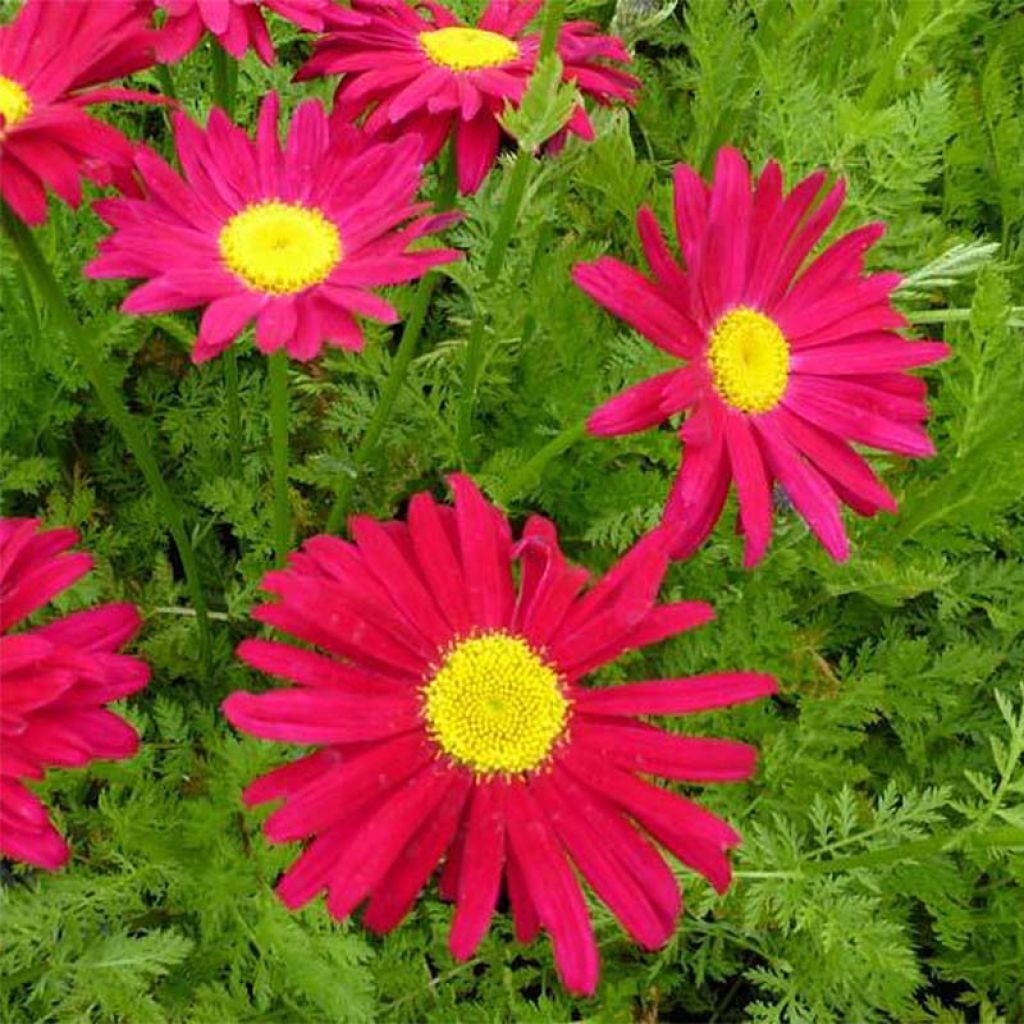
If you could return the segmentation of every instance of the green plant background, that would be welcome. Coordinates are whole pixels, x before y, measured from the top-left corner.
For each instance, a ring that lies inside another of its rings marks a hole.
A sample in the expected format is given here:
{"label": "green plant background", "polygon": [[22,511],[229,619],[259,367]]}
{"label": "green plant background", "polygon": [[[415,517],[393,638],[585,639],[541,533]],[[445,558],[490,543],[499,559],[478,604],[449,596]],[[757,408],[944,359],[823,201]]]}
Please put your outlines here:
{"label": "green plant background", "polygon": [[[601,113],[598,138],[537,167],[501,282],[488,290],[481,263],[507,185],[507,163],[472,200],[451,237],[470,257],[449,270],[429,315],[424,341],[377,454],[354,488],[353,509],[391,518],[418,488],[443,493],[443,474],[456,467],[454,407],[469,321],[479,305],[490,314],[479,415],[477,479],[519,520],[533,508],[552,516],[573,559],[601,569],[657,519],[680,454],[672,429],[573,445],[538,472],[522,468],[530,456],[618,389],[660,368],[662,356],[569,285],[570,265],[605,251],[641,263],[632,217],[645,201],[667,222],[672,164],[684,160],[709,173],[718,145],[738,145],[756,166],[774,154],[791,182],[819,165],[846,176],[850,195],[835,232],[881,217],[890,227],[872,262],[915,276],[898,298],[923,335],[947,339],[955,355],[928,374],[938,457],[919,465],[888,457],[878,463],[901,505],[899,516],[849,522],[854,550],[848,565],[833,564],[782,502],[771,553],[755,572],[743,572],[730,512],[698,555],[672,569],[663,597],[711,600],[718,621],[608,669],[607,678],[649,678],[735,667],[776,672],[782,692],[773,702],[690,718],[672,727],[741,737],[761,746],[761,771],[748,785],[708,787],[698,798],[744,832],[733,889],[722,898],[681,868],[687,909],[673,942],[655,955],[634,949],[607,911],[593,904],[604,969],[596,999],[572,1001],[559,987],[546,941],[518,947],[502,914],[471,963],[456,965],[444,944],[452,910],[430,889],[401,929],[382,939],[328,918],[321,902],[291,916],[270,889],[296,847],[268,847],[238,799],[243,784],[296,750],[235,735],[216,710],[228,691],[270,685],[232,658],[272,552],[265,359],[242,346],[244,476],[231,475],[222,363],[191,367],[187,351],[196,323],[189,315],[132,320],[115,312],[126,285],[80,277],[103,227],[93,213],[56,206],[37,238],[106,354],[185,508],[215,614],[215,673],[201,681],[195,622],[168,537],[140,476],[8,248],[0,249],[3,511],[78,526],[99,567],[56,605],[61,610],[112,598],[137,601],[146,619],[137,648],[154,666],[153,683],[125,709],[145,738],[136,760],[52,774],[41,790],[75,849],[71,867],[52,876],[4,864],[0,876],[0,1020],[103,1021],[1020,1021],[1024,1015],[1024,768],[1024,444],[1024,296],[1024,20],[1011,0],[686,0],[660,18],[658,2],[570,2],[570,14],[613,23],[630,38],[644,90],[635,113]],[[291,366],[292,499],[299,539],[323,528],[334,482],[345,472],[390,366],[397,332],[370,326],[366,352]],[[268,71],[250,56],[241,67],[238,116],[247,123],[268,88],[280,89],[288,107],[304,95],[330,96],[329,83],[289,84],[309,45],[287,23],[274,21],[280,63]],[[199,116],[210,106],[210,52],[206,44],[173,71],[187,110]],[[165,113],[122,106],[109,113],[128,132],[171,154]]]}

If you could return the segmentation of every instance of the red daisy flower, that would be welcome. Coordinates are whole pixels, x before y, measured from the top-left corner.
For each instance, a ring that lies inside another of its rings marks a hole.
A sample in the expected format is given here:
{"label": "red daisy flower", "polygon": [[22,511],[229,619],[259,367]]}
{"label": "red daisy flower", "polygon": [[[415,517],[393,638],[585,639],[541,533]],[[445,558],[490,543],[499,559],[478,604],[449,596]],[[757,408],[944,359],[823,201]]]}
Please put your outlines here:
{"label": "red daisy flower", "polygon": [[432,267],[460,256],[452,249],[408,250],[419,237],[447,226],[456,215],[422,216],[428,205],[414,203],[422,172],[419,143],[410,137],[393,143],[368,141],[354,128],[329,123],[319,100],[306,100],[296,109],[284,149],[278,139],[279,98],[272,92],[262,103],[254,142],[219,109],[212,110],[206,132],[179,112],[174,119],[176,145],[184,180],[153,152],[141,149],[136,162],[147,192],[144,199],[124,198],[98,202],[95,209],[116,231],[99,245],[100,255],[85,270],[92,277],[140,277],[149,279],[126,298],[122,310],[142,314],[205,306],[192,360],[199,363],[220,353],[255,319],[257,346],[266,354],[284,347],[294,358],[308,360],[320,354],[323,343],[359,350],[364,339],[353,313],[390,323],[397,320],[396,310],[369,288],[414,280]]}
{"label": "red daisy flower", "polygon": [[0,854],[52,871],[68,860],[69,849],[48,818],[44,805],[24,784],[24,779],[41,779],[49,766],[77,767],[96,759],[123,759],[135,754],[139,741],[134,729],[104,705],[140,690],[148,682],[149,668],[140,659],[115,653],[137,630],[141,619],[130,604],[110,604],[74,613],[46,624],[14,633],[8,632],[89,571],[93,562],[87,554],[67,552],[79,537],[72,529],[41,531],[37,520],[0,518]]}
{"label": "red daisy flower", "polygon": [[172,63],[181,59],[194,49],[205,31],[210,32],[227,52],[240,61],[251,46],[268,66],[274,62],[273,45],[260,8],[266,7],[308,31],[321,31],[324,25],[322,12],[331,4],[331,0],[157,0],[157,4],[166,11],[166,20],[157,45],[157,55],[162,62]]}
{"label": "red daisy flower", "polygon": [[[459,189],[464,195],[475,192],[496,160],[502,132],[498,118],[507,103],[519,104],[536,61],[540,36],[523,33],[542,5],[540,0],[491,0],[475,27],[467,27],[440,3],[426,2],[414,9],[400,0],[354,0],[350,9],[333,10],[327,19],[331,31],[317,43],[315,54],[296,76],[300,80],[324,74],[344,73],[336,101],[336,116],[350,121],[369,111],[365,126],[369,132],[397,138],[412,131],[424,137],[426,160],[434,159],[450,135],[455,141]],[[604,105],[616,99],[631,103],[639,81],[613,65],[631,61],[620,39],[598,34],[597,26],[584,21],[563,24],[557,44],[566,79],[575,82],[583,94]],[[585,109],[577,107],[567,127],[582,138],[594,137]]]}
{"label": "red daisy flower", "polygon": [[41,224],[47,219],[46,187],[74,208],[81,202],[81,175],[102,186],[130,178],[134,145],[114,128],[87,115],[84,106],[118,100],[152,100],[160,98],[123,89],[91,87],[131,73],[154,63],[154,33],[148,28],[148,3],[96,3],[83,0],[27,0],[12,22],[0,27],[0,194],[26,224]]}
{"label": "red daisy flower", "polygon": [[259,737],[321,748],[254,781],[242,795],[248,806],[284,798],[264,825],[273,842],[313,839],[276,887],[288,908],[301,907],[326,888],[328,912],[341,921],[368,897],[363,923],[381,933],[401,922],[443,856],[440,892],[457,903],[449,946],[459,960],[472,956],[488,927],[504,878],[520,942],[547,928],[564,984],[575,993],[593,993],[598,975],[597,951],[577,871],[642,946],[656,949],[672,935],[682,901],[672,873],[651,842],[661,845],[724,892],[731,877],[726,851],[740,842],[736,831],[693,803],[640,778],[638,772],[693,782],[745,780],[755,768],[755,750],[744,743],[666,733],[636,717],[694,712],[759,698],[777,689],[771,676],[737,672],[598,688],[582,684],[583,676],[628,650],[643,647],[708,621],[713,610],[700,602],[655,603],[668,560],[662,530],[648,536],[587,591],[588,572],[565,562],[552,523],[534,515],[515,544],[507,520],[464,475],[450,477],[456,506],[439,508],[426,492],[413,496],[406,523],[352,518],[353,544],[328,535],[311,538],[285,570],[268,573],[262,586],[280,600],[257,608],[253,617],[325,652],[262,639],[243,641],[238,653],[249,665],[298,685],[260,695],[233,693],[223,707],[235,726]]}
{"label": "red daisy flower", "polygon": [[670,251],[649,208],[640,208],[637,226],[652,273],[651,278],[607,256],[574,268],[574,281],[595,300],[686,366],[638,383],[596,410],[587,423],[592,434],[611,436],[646,429],[683,410],[690,410],[679,431],[686,451],[664,518],[680,528],[675,558],[688,556],[705,540],[719,517],[731,482],[735,482],[747,567],[761,560],[772,530],[772,484],[777,481],[834,559],[843,560],[849,555],[839,502],[866,516],[896,510],[896,502],[849,441],[917,458],[935,452],[922,424],[928,416],[925,383],[903,371],[946,358],[949,346],[935,341],[911,342],[897,332],[908,325],[889,300],[900,279],[897,273],[863,274],[863,255],[884,233],[884,224],[874,222],[843,236],[805,266],[805,261],[836,215],[845,194],[841,179],[814,205],[827,176],[817,171],[784,196],[779,164],[770,160],[754,187],[744,158],[733,149],[722,149],[710,188],[686,165],[675,170],[675,218],[683,266]]}

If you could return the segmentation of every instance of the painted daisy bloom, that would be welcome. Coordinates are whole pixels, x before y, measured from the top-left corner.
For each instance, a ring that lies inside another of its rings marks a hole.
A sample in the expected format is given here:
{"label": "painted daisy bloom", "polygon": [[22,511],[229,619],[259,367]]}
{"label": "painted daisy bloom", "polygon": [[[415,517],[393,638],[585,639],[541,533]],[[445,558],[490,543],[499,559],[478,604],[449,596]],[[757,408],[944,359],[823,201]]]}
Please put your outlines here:
{"label": "painted daisy bloom", "polygon": [[139,740],[133,728],[106,707],[107,703],[127,696],[146,686],[150,670],[141,660],[115,652],[137,632],[141,619],[130,604],[109,604],[67,615],[44,625],[10,631],[89,571],[93,560],[86,554],[68,551],[79,539],[74,529],[41,530],[36,519],[4,518],[0,520],[0,854],[51,871],[66,863],[71,851],[51,823],[43,803],[24,785],[24,779],[40,780],[48,767],[77,767],[97,759],[123,759],[135,754]]}
{"label": "painted daisy bloom", "polygon": [[422,216],[428,204],[414,202],[422,171],[419,142],[412,137],[394,142],[367,142],[355,128],[330,124],[319,101],[307,100],[297,107],[284,148],[278,138],[279,100],[273,92],[262,103],[254,142],[219,109],[212,111],[205,131],[179,112],[174,119],[175,139],[184,179],[152,151],[141,149],[136,162],[147,192],[143,199],[122,198],[98,202],[95,209],[116,231],[99,245],[100,255],[85,268],[92,278],[146,278],[122,303],[124,312],[144,314],[205,306],[192,359],[198,363],[218,355],[255,319],[257,347],[267,354],[284,347],[295,359],[307,360],[319,355],[324,343],[359,350],[364,340],[354,313],[390,323],[397,320],[396,310],[369,288],[414,280],[434,266],[456,259],[460,253],[450,249],[409,249],[419,237],[447,226],[456,215]]}
{"label": "painted daisy bloom", "polygon": [[735,484],[748,568],[762,559],[772,531],[772,485],[777,482],[833,558],[844,561],[849,551],[839,503],[869,517],[881,509],[896,513],[896,502],[850,442],[918,458],[935,452],[922,424],[928,416],[925,383],[904,371],[944,359],[950,352],[943,342],[907,340],[897,332],[908,325],[889,300],[901,277],[895,273],[863,274],[864,254],[884,233],[884,225],[872,222],[840,238],[808,263],[808,257],[837,214],[845,194],[842,180],[822,195],[826,174],[817,171],[784,195],[780,165],[771,160],[754,185],[743,157],[733,149],[722,149],[710,188],[688,165],[675,170],[675,217],[682,262],[670,251],[651,211],[642,207],[637,224],[652,276],[607,257],[574,268],[574,281],[593,298],[685,365],[634,385],[595,411],[587,423],[592,434],[611,436],[647,429],[684,410],[682,466],[665,509],[665,520],[679,530],[675,558],[690,555],[709,534],[720,515],[731,483]]}
{"label": "painted daisy bloom", "polygon": [[224,50],[240,61],[251,46],[268,66],[274,62],[273,46],[261,9],[265,7],[308,31],[321,31],[324,25],[322,12],[333,0],[157,0],[157,6],[166,12],[166,17],[158,42],[157,55],[162,62],[175,63],[194,49],[206,31],[213,35]]}
{"label": "painted daisy bloom", "polygon": [[118,88],[93,88],[148,66],[154,62],[154,34],[148,27],[147,4],[134,2],[98,3],[81,0],[27,0],[10,23],[0,27],[0,194],[24,223],[43,224],[47,215],[46,191],[48,187],[74,208],[81,202],[81,177],[102,185],[130,178],[134,145],[114,128],[91,117],[85,110],[89,105],[118,100],[151,100],[157,97]]}
{"label": "painted daisy bloom", "polygon": [[646,537],[598,582],[563,558],[552,523],[532,516],[515,543],[507,521],[464,475],[450,477],[455,507],[438,506],[426,492],[413,496],[405,523],[352,518],[353,544],[329,535],[309,539],[284,570],[267,573],[262,586],[279,599],[254,610],[254,618],[320,650],[260,638],[243,641],[238,654],[250,665],[296,685],[258,695],[236,691],[223,706],[233,725],[255,736],[320,748],[254,781],[242,795],[246,805],[283,800],[264,825],[271,842],[311,841],[276,888],[286,906],[297,909],[326,889],[328,912],[341,921],[368,899],[362,922],[383,933],[400,924],[442,859],[441,894],[457,902],[449,946],[457,959],[470,958],[488,929],[503,881],[520,942],[547,929],[564,984],[574,993],[593,993],[598,977],[598,952],[577,872],[642,947],[656,949],[671,937],[682,905],[677,883],[654,843],[725,890],[731,878],[726,851],[740,841],[735,830],[691,802],[644,779],[638,773],[694,782],[744,780],[754,771],[755,749],[731,740],[675,735],[638,720],[638,716],[689,713],[755,699],[776,691],[772,677],[743,671],[598,688],[583,677],[627,650],[643,647],[709,621],[713,611],[703,602],[656,603],[656,595],[668,562],[662,530]]}
{"label": "painted daisy bloom", "polygon": [[[327,17],[329,33],[318,42],[314,56],[295,76],[300,80],[326,74],[344,74],[336,99],[337,116],[350,122],[368,111],[365,129],[394,138],[413,132],[424,137],[426,159],[434,159],[450,136],[455,141],[459,189],[464,195],[475,192],[496,160],[502,132],[498,119],[507,102],[518,105],[534,67],[539,47],[539,35],[524,32],[542,5],[541,0],[491,0],[475,27],[466,26],[438,2],[411,6],[400,0],[353,0],[350,9],[333,9]],[[631,60],[620,40],[599,34],[595,25],[586,22],[569,22],[561,27],[557,48],[564,67],[564,78],[575,82],[583,94],[604,105],[618,99],[630,103],[639,82],[614,65]],[[567,129],[588,140],[594,136],[586,111],[580,105],[569,122]]]}

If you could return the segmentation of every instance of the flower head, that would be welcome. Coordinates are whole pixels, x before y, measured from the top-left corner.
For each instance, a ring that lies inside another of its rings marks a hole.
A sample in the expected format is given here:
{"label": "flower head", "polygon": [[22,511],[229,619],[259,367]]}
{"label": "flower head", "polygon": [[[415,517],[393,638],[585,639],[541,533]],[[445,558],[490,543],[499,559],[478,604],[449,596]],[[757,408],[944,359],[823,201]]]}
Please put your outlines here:
{"label": "flower head", "polygon": [[650,278],[607,256],[575,267],[574,281],[602,306],[626,321],[658,347],[687,364],[633,386],[595,411],[588,422],[591,433],[607,436],[636,432],[687,410],[680,434],[685,447],[681,469],[665,510],[665,520],[679,528],[676,558],[691,554],[709,534],[721,513],[731,482],[735,482],[747,567],[758,563],[769,543],[772,526],[772,484],[777,482],[830,554],[839,561],[848,556],[848,541],[840,514],[840,502],[867,516],[896,509],[896,502],[850,442],[918,458],[934,451],[923,425],[928,415],[925,384],[904,371],[945,358],[950,350],[944,343],[908,341],[897,332],[908,323],[891,305],[890,294],[901,279],[894,273],[863,274],[864,253],[883,235],[884,225],[874,222],[844,235],[808,263],[808,257],[837,214],[845,194],[839,181],[814,205],[825,184],[825,172],[816,172],[784,195],[780,167],[772,160],[753,184],[745,160],[733,149],[722,149],[710,188],[688,165],[675,171],[675,217],[682,263],[668,247],[650,209],[641,208],[637,225],[651,271]]}
{"label": "flower head", "polygon": [[158,41],[158,57],[163,62],[172,63],[181,59],[196,47],[205,30],[214,36],[222,48],[240,61],[251,46],[268,66],[274,62],[273,46],[261,9],[268,8],[306,30],[320,32],[323,27],[323,12],[333,0],[212,0],[157,0],[157,4],[166,11],[166,19]]}
{"label": "flower head", "polygon": [[448,224],[453,216],[422,217],[427,205],[414,202],[421,178],[420,148],[416,139],[368,143],[357,130],[338,124],[330,126],[319,101],[307,100],[296,108],[285,147],[278,142],[279,97],[272,92],[262,103],[254,142],[218,109],[213,110],[205,131],[179,112],[173,121],[183,179],[152,151],[140,150],[136,162],[147,192],[143,199],[123,198],[96,203],[96,209],[116,232],[100,243],[100,255],[85,270],[92,277],[140,277],[148,280],[129,295],[122,308],[129,313],[150,313],[205,306],[192,359],[198,363],[219,354],[255,319],[257,346],[267,354],[283,347],[297,359],[313,359],[326,343],[358,351],[364,341],[354,313],[393,323],[397,311],[369,288],[414,280],[433,266],[458,258],[453,249],[409,249],[417,239]]}
{"label": "flower head", "polygon": [[27,0],[11,23],[0,26],[0,194],[26,224],[41,224],[47,219],[46,191],[48,187],[74,208],[81,202],[81,176],[101,185],[128,182],[132,163],[134,145],[114,128],[91,117],[83,108],[98,103],[120,100],[150,100],[156,97],[123,89],[94,87],[153,64],[155,35],[148,27],[148,4],[126,1],[118,3],[91,3],[80,0]]}
{"label": "flower head", "polygon": [[0,518],[0,854],[43,868],[55,870],[68,860],[69,849],[50,821],[43,803],[24,785],[24,779],[41,779],[49,766],[78,767],[96,759],[123,759],[135,753],[139,742],[134,729],[105,706],[146,686],[150,670],[141,660],[115,652],[136,633],[140,621],[136,608],[127,604],[110,604],[77,612],[43,625],[11,632],[19,624],[89,571],[93,562],[88,555],[67,550],[79,539],[72,529],[41,531],[37,520]]}
{"label": "flower head", "polygon": [[745,780],[754,769],[755,751],[741,742],[673,734],[638,720],[638,716],[688,713],[755,699],[775,691],[772,677],[740,672],[603,687],[585,684],[584,676],[627,650],[641,648],[710,620],[711,607],[694,601],[659,605],[655,599],[668,562],[662,530],[646,537],[593,586],[586,571],[564,561],[552,523],[532,516],[515,543],[507,521],[463,475],[451,477],[455,508],[437,505],[428,493],[412,497],[406,523],[352,519],[353,544],[330,536],[312,537],[284,570],[268,573],[262,586],[279,599],[256,609],[253,616],[319,651],[261,638],[244,641],[238,653],[249,665],[296,685],[260,695],[233,693],[223,707],[233,725],[256,736],[320,748],[254,781],[243,794],[248,805],[283,799],[264,825],[271,842],[312,840],[278,885],[278,896],[292,909],[326,891],[330,915],[343,920],[368,898],[363,923],[381,933],[399,925],[443,858],[440,892],[457,903],[449,946],[460,960],[472,955],[487,930],[504,880],[519,940],[529,942],[543,926],[552,938],[558,969],[570,991],[591,993],[598,975],[597,951],[577,871],[642,946],[655,949],[671,937],[682,903],[673,875],[653,844],[657,843],[724,892],[731,877],[726,852],[740,841],[734,830],[693,803],[640,777],[638,773],[694,782]]}
{"label": "flower head", "polygon": [[[474,27],[463,24],[443,5],[433,2],[414,7],[399,0],[354,0],[350,9],[334,9],[327,18],[329,31],[318,43],[313,58],[299,71],[300,80],[324,74],[343,74],[336,101],[336,116],[352,121],[368,111],[365,130],[391,138],[415,132],[424,138],[426,159],[433,159],[450,136],[454,141],[459,185],[462,194],[475,192],[496,160],[502,133],[498,118],[507,103],[519,104],[535,65],[540,37],[525,30],[541,6],[541,0],[492,0]],[[595,25],[583,21],[563,24],[557,44],[566,80],[575,82],[583,94],[604,105],[618,99],[630,103],[639,82],[616,66],[631,60],[620,40],[599,34]],[[585,110],[578,106],[567,129],[589,140],[594,135]]]}

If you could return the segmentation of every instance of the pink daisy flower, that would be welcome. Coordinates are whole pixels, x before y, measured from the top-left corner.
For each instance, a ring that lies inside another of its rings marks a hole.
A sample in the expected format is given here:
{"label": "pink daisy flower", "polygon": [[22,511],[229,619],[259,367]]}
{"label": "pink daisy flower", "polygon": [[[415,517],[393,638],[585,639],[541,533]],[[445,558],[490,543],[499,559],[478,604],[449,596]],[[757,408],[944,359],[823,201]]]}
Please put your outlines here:
{"label": "pink daisy flower", "polygon": [[808,263],[808,257],[841,208],[845,186],[840,179],[815,206],[827,176],[817,171],[784,195],[780,166],[771,160],[754,185],[743,157],[733,149],[722,149],[710,188],[688,165],[675,170],[675,218],[682,263],[669,248],[650,209],[641,208],[637,225],[651,271],[650,278],[608,256],[574,268],[574,280],[592,298],[686,365],[637,384],[597,409],[587,423],[592,434],[610,436],[643,430],[686,410],[680,432],[685,456],[665,510],[665,521],[679,530],[675,558],[688,556],[704,541],[719,518],[731,483],[735,484],[748,568],[762,559],[772,531],[772,486],[776,481],[834,559],[845,560],[849,549],[839,507],[843,502],[862,515],[898,510],[894,499],[850,442],[918,458],[935,452],[923,426],[928,414],[925,383],[904,371],[946,358],[949,346],[935,341],[909,341],[898,333],[908,323],[893,307],[889,296],[901,279],[897,273],[863,274],[864,253],[884,234],[884,224],[874,222],[843,236]]}
{"label": "pink daisy flower", "polygon": [[69,849],[48,818],[46,808],[24,783],[26,779],[40,780],[49,766],[76,767],[97,759],[124,759],[136,753],[139,738],[132,727],[106,707],[107,703],[127,696],[146,686],[150,671],[142,660],[115,652],[137,632],[141,619],[130,604],[111,604],[76,612],[42,626],[10,631],[92,569],[90,556],[67,551],[79,538],[73,529],[40,530],[38,520],[4,518],[0,520],[0,854],[52,871],[68,861]]}
{"label": "pink daisy flower", "polygon": [[564,561],[553,523],[534,515],[514,543],[508,522],[464,475],[450,477],[455,507],[438,506],[427,492],[413,496],[405,523],[352,518],[353,544],[329,535],[309,539],[284,570],[267,573],[262,586],[279,600],[255,609],[253,617],[319,650],[259,638],[244,641],[237,652],[249,665],[296,685],[258,695],[238,691],[225,700],[224,712],[236,727],[256,736],[319,748],[254,781],[242,794],[246,805],[283,800],[264,825],[271,842],[312,841],[276,886],[286,906],[297,909],[326,889],[328,912],[341,921],[368,899],[362,923],[380,933],[396,928],[443,859],[440,892],[456,903],[449,948],[457,959],[470,958],[487,930],[504,881],[520,942],[549,931],[560,976],[571,992],[592,994],[598,979],[598,953],[578,873],[643,948],[656,949],[671,937],[682,905],[678,885],[655,843],[724,891],[731,880],[727,851],[741,840],[733,829],[692,802],[641,777],[652,774],[693,783],[744,780],[754,771],[755,750],[742,742],[672,734],[639,720],[638,716],[683,714],[749,701],[776,692],[771,676],[737,672],[600,687],[586,684],[584,676],[621,654],[698,626],[714,616],[709,606],[698,602],[656,603],[668,559],[663,530],[647,536],[592,586],[587,572]]}
{"label": "pink daisy flower", "polygon": [[81,202],[81,176],[101,185],[126,183],[132,166],[133,144],[114,128],[87,115],[86,106],[118,100],[158,100],[155,96],[116,88],[91,88],[153,64],[155,34],[148,28],[148,3],[97,3],[84,0],[28,0],[10,23],[0,27],[0,195],[27,224],[43,224],[47,215],[46,188],[50,189],[74,208]]}
{"label": "pink daisy flower", "polygon": [[147,280],[122,303],[124,312],[144,314],[205,306],[192,358],[198,363],[218,355],[254,320],[256,346],[267,354],[284,347],[295,359],[308,360],[318,355],[324,343],[359,350],[364,340],[354,313],[389,323],[398,320],[394,307],[369,289],[414,280],[431,268],[459,257],[452,249],[409,249],[422,236],[447,226],[456,215],[422,216],[429,204],[414,202],[422,171],[419,141],[367,142],[357,130],[338,124],[330,126],[319,100],[305,101],[296,109],[284,148],[278,138],[279,97],[273,92],[262,103],[254,142],[219,109],[212,111],[205,131],[179,112],[174,119],[176,145],[184,179],[153,152],[141,148],[136,163],[147,193],[143,199],[121,198],[96,203],[97,213],[115,228],[86,269],[88,276],[104,278],[140,277]]}
{"label": "pink daisy flower", "polygon": [[322,13],[333,0],[156,0],[158,6],[166,12],[166,20],[157,43],[157,54],[162,63],[172,63],[181,59],[194,49],[206,30],[214,36],[223,49],[240,61],[251,46],[266,65],[274,62],[273,46],[261,9],[265,7],[308,31],[321,31],[324,25]]}
{"label": "pink daisy flower", "polygon": [[[395,138],[413,132],[425,138],[425,159],[434,159],[450,136],[454,139],[459,187],[463,195],[475,192],[496,160],[502,133],[498,117],[508,102],[518,105],[534,68],[539,48],[539,35],[524,32],[542,5],[541,0],[491,0],[475,27],[466,26],[441,4],[430,1],[414,7],[399,0],[354,0],[350,9],[334,9],[327,19],[330,31],[317,44],[313,58],[295,76],[300,80],[326,74],[344,74],[336,99],[336,116],[351,122],[367,111],[366,131]],[[564,67],[564,78],[575,82],[583,94],[604,105],[618,99],[632,104],[638,81],[614,65],[631,61],[621,41],[598,33],[597,26],[586,22],[570,22],[561,27],[557,48]],[[566,127],[577,135],[590,140],[594,133],[584,108],[579,106]]]}

